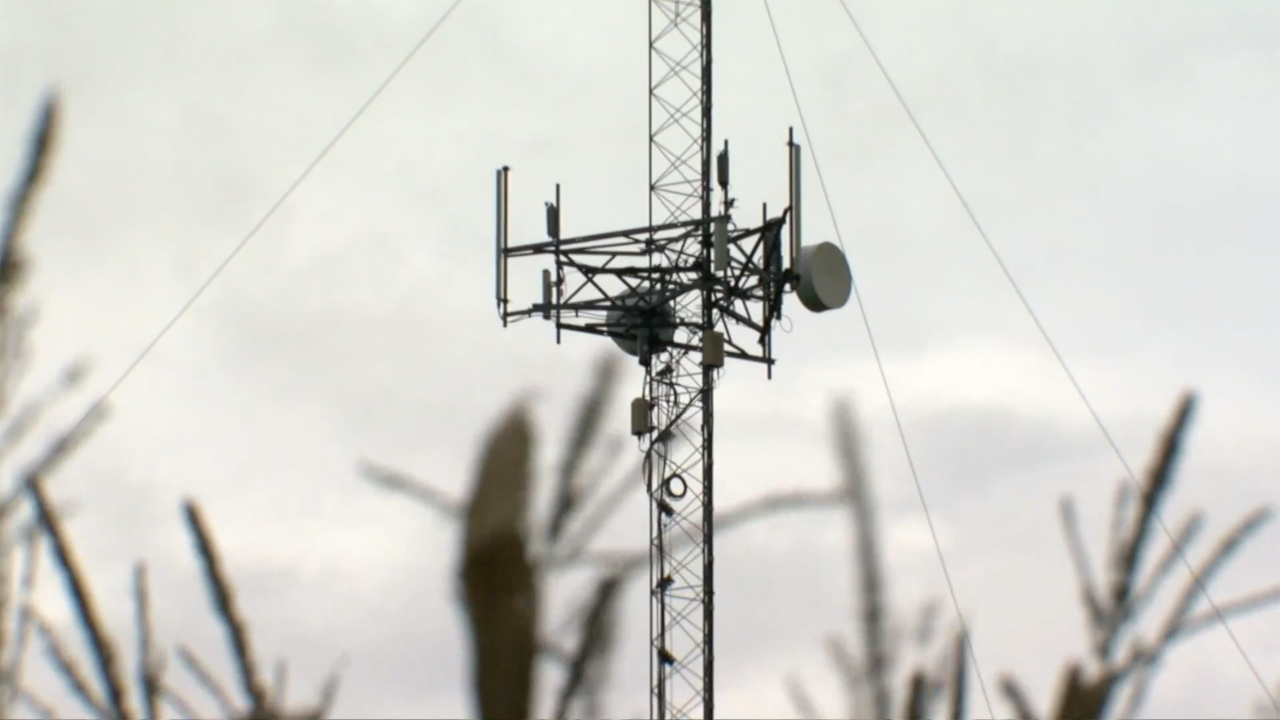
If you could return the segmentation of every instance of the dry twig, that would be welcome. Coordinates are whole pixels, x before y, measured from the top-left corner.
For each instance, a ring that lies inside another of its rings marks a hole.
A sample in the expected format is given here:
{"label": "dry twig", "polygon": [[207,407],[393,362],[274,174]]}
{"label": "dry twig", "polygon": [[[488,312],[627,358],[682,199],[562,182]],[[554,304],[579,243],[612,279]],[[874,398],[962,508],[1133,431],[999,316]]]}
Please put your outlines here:
{"label": "dry twig", "polygon": [[97,718],[111,717],[111,711],[93,688],[92,682],[87,674],[75,660],[64,642],[43,618],[33,609],[28,609],[28,617],[35,634],[45,649],[50,663],[76,699]]}
{"label": "dry twig", "polygon": [[[840,489],[823,495],[804,499],[807,504],[817,507],[846,504],[851,514],[852,539],[851,543],[858,612],[852,622],[860,640],[861,655],[855,655],[838,636],[829,636],[826,645],[827,653],[844,688],[847,717],[891,717],[895,704],[893,685],[896,673],[896,648],[907,636],[891,631],[893,624],[888,612],[888,594],[884,580],[882,551],[874,503],[851,407],[839,403],[834,410],[835,447],[841,476]],[[951,668],[937,671],[920,666],[908,673],[902,698],[901,713],[908,718],[936,717],[941,710],[936,707],[943,688],[951,687],[952,713],[964,710],[965,658],[950,658]],[[937,603],[925,603],[914,630],[914,643],[924,650],[932,639],[936,623]],[[793,701],[808,695],[797,695],[798,685],[790,691]],[[967,639],[963,633],[958,636],[962,649],[967,646]]]}
{"label": "dry twig", "polygon": [[[598,683],[592,683],[592,676],[601,673],[613,639],[613,615],[619,590],[624,580],[623,576],[615,574],[604,578],[598,585],[585,621],[582,635],[577,649],[570,661],[568,676],[558,696],[554,717],[558,720],[567,720],[572,703],[578,696],[589,697],[598,695]],[[587,713],[587,716],[595,716],[599,713]]]}
{"label": "dry twig", "polygon": [[137,675],[143,700],[144,720],[154,720],[158,719],[162,668],[154,647],[153,626],[150,608],[150,595],[147,577],[147,569],[145,563],[136,563],[133,580],[134,592],[135,620],[138,637]]}
{"label": "dry twig", "polygon": [[265,683],[259,675],[251,647],[246,623],[236,604],[229,580],[226,575],[198,506],[189,500],[183,503],[184,516],[195,547],[195,551],[204,573],[206,585],[212,599],[215,613],[221,621],[233,654],[242,691],[249,705],[251,717],[257,717],[269,711],[270,705]]}
{"label": "dry twig", "polygon": [[[1142,613],[1150,607],[1205,524],[1202,513],[1192,513],[1171,532],[1173,543],[1153,562],[1143,578],[1144,559],[1149,553],[1154,527],[1159,526],[1159,508],[1170,491],[1195,406],[1195,395],[1184,394],[1158,441],[1154,457],[1136,491],[1126,479],[1120,482],[1113,508],[1104,584],[1095,581],[1071,498],[1064,498],[1060,506],[1063,531],[1084,602],[1095,668],[1091,671],[1077,661],[1065,667],[1051,716],[1061,718],[1102,717],[1110,715],[1116,699],[1123,690],[1125,699],[1118,716],[1130,717],[1139,710],[1157,663],[1178,643],[1200,631],[1235,616],[1280,603],[1280,587],[1265,588],[1194,613],[1197,603],[1207,596],[1207,584],[1244,543],[1270,519],[1270,508],[1257,508],[1223,536],[1183,586],[1153,639],[1140,638],[1134,630]],[[1003,693],[1022,717],[1031,715],[1031,706],[1009,677]]]}
{"label": "dry twig", "polygon": [[42,475],[38,472],[28,477],[25,483],[33,502],[39,522],[48,540],[57,566],[61,571],[66,591],[94,657],[96,666],[112,716],[118,718],[136,717],[132,709],[115,647],[106,632],[98,610],[85,580],[83,571],[72,551],[71,544],[42,487]]}
{"label": "dry twig", "polygon": [[212,671],[188,646],[180,644],[176,649],[175,656],[178,662],[194,680],[201,690],[214,701],[223,717],[232,718],[239,714],[231,694],[217,678]]}
{"label": "dry twig", "polygon": [[596,443],[602,421],[617,379],[619,365],[613,355],[606,355],[598,362],[592,383],[575,417],[570,434],[570,440],[556,479],[555,498],[548,529],[548,541],[554,545],[580,500],[584,490],[581,472],[587,456]]}

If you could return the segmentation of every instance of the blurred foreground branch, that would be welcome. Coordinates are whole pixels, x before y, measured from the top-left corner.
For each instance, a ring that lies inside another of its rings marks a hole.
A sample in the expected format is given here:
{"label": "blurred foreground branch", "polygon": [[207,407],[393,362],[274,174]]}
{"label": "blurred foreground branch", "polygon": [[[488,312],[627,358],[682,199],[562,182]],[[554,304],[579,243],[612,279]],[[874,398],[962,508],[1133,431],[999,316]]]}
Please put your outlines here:
{"label": "blurred foreground branch", "polygon": [[[1061,525],[1076,574],[1091,645],[1091,662],[1070,661],[1063,669],[1051,718],[1133,717],[1142,706],[1159,663],[1174,647],[1208,628],[1216,628],[1235,617],[1275,605],[1280,599],[1280,586],[1265,587],[1227,601],[1212,602],[1207,587],[1240,548],[1271,519],[1272,509],[1258,506],[1223,534],[1197,565],[1190,562],[1190,550],[1204,523],[1203,513],[1193,512],[1169,530],[1163,527],[1159,510],[1171,491],[1196,404],[1194,393],[1183,394],[1158,441],[1151,461],[1136,488],[1128,478],[1120,479],[1113,508],[1105,564],[1101,572],[1094,571],[1080,528],[1074,501],[1066,496],[1060,502]],[[1170,582],[1179,565],[1189,571],[1168,612],[1158,623],[1154,636],[1142,637],[1137,630],[1162,589]],[[1157,529],[1168,535],[1171,542],[1148,564]],[[1011,688],[1017,684],[1012,678],[1005,679]]]}
{"label": "blurred foreground branch", "polygon": [[[1204,525],[1203,513],[1193,512],[1171,530],[1172,542],[1148,564],[1155,529],[1160,529],[1159,509],[1170,491],[1195,405],[1195,397],[1187,393],[1179,402],[1157,444],[1153,459],[1136,490],[1127,478],[1120,481],[1113,509],[1105,571],[1096,573],[1089,558],[1073,499],[1063,497],[1059,510],[1066,543],[1078,579],[1092,650],[1091,664],[1070,660],[1064,664],[1057,694],[1047,714],[1038,711],[1020,682],[1010,674],[999,678],[997,689],[1014,717],[1072,719],[1136,716],[1160,662],[1175,645],[1240,615],[1273,606],[1280,601],[1280,586],[1263,587],[1229,600],[1209,604],[1206,587],[1240,548],[1271,519],[1271,508],[1259,507],[1244,516],[1192,567],[1186,554]],[[837,446],[853,512],[855,573],[858,581],[860,656],[837,638],[828,639],[828,652],[847,692],[848,717],[886,717],[894,702],[889,687],[896,676],[894,652],[885,631],[893,625],[884,613],[886,603],[880,568],[884,566],[871,502],[863,475],[853,424],[844,408],[836,412]],[[907,674],[901,699],[902,718],[966,717],[967,677],[965,638],[960,633],[947,654],[950,659],[944,670],[931,670],[923,664]],[[1140,637],[1136,629],[1180,566],[1191,570],[1152,638]],[[801,717],[817,717],[815,705],[799,680],[788,679],[787,689]],[[943,698],[946,689],[946,710],[937,705]],[[1268,703],[1280,714],[1272,694]]]}
{"label": "blurred foreground branch", "polygon": [[[514,410],[498,426],[488,440],[469,499],[465,506],[441,489],[384,465],[363,461],[359,473],[375,486],[415,500],[443,519],[463,522],[464,548],[461,573],[474,650],[475,704],[482,718],[532,717],[537,704],[530,695],[538,656],[553,663],[565,672],[551,710],[554,717],[599,716],[599,699],[612,650],[618,598],[625,582],[648,568],[648,549],[607,552],[592,550],[592,543],[623,502],[639,490],[639,467],[632,467],[608,480],[607,465],[617,457],[618,447],[601,431],[618,374],[616,359],[606,358],[600,362],[570,424],[569,441],[553,479],[551,508],[545,518],[528,518],[528,499],[535,486],[531,474],[532,430],[523,409]],[[847,489],[839,488],[769,494],[717,513],[714,522],[719,535],[786,513],[838,507],[847,502]],[[559,623],[555,639],[533,637],[532,629],[542,626],[538,597],[545,591],[543,585],[556,573],[590,568],[597,574],[586,600]],[[568,645],[558,640],[561,635],[576,639]],[[486,518],[484,530],[478,529],[479,518]]]}

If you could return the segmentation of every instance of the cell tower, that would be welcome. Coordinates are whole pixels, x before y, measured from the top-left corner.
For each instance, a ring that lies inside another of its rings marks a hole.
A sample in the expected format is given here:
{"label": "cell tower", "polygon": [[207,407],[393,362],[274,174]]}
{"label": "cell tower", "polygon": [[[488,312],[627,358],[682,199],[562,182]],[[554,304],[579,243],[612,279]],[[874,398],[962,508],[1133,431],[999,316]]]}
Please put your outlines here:
{"label": "cell tower", "polygon": [[[649,225],[576,237],[562,237],[560,185],[546,208],[546,240],[522,245],[509,244],[509,167],[497,170],[496,302],[503,323],[538,317],[553,322],[558,343],[564,330],[608,337],[645,369],[644,394],[631,403],[631,431],[644,449],[644,486],[650,500],[650,654],[651,718],[714,717],[713,429],[715,384],[727,358],[762,363],[773,374],[772,328],[780,319],[785,293],[794,292],[809,311],[822,312],[844,306],[851,292],[851,274],[842,250],[830,243],[802,246],[800,218],[801,154],[792,132],[788,136],[789,205],[773,218],[764,205],[759,226],[742,227],[732,217],[735,201],[730,195],[728,143],[715,155],[712,138],[712,16],[710,0],[649,0]],[[509,261],[533,256],[552,264],[541,272],[541,300],[514,310],[508,295]],[[720,196],[718,208],[712,183],[713,165]]]}

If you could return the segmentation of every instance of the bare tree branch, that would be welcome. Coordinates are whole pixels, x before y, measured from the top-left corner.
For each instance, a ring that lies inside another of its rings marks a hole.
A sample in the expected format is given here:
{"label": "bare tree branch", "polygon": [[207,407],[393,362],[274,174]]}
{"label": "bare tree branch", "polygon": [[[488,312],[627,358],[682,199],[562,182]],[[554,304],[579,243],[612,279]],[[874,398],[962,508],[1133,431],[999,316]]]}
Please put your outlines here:
{"label": "bare tree branch", "polygon": [[793,705],[796,709],[799,716],[802,720],[817,720],[821,717],[812,698],[799,679],[789,675],[785,681],[787,691]]}
{"label": "bare tree branch", "polygon": [[1004,675],[998,681],[998,688],[1005,701],[1013,707],[1016,720],[1032,720],[1043,716],[1035,710],[1029,699],[1029,695],[1025,691],[1012,676]]}
{"label": "bare tree branch", "polygon": [[[200,717],[193,704],[188,701],[185,697],[172,688],[167,686],[162,688],[161,694],[162,702],[173,710],[179,718],[188,718],[193,720]],[[232,717],[228,715],[225,717]]]}
{"label": "bare tree branch", "polygon": [[235,717],[238,713],[236,705],[229,690],[217,679],[211,670],[194,652],[191,648],[185,645],[179,645],[176,649],[175,655],[179,663],[190,674],[197,684],[215,703],[224,717],[229,718]]}
{"label": "bare tree branch", "polygon": [[17,699],[19,703],[31,709],[34,715],[41,720],[55,720],[59,717],[53,706],[28,689],[19,687],[17,694]]}
{"label": "bare tree branch", "polygon": [[950,676],[949,686],[951,691],[950,700],[950,717],[954,720],[962,720],[967,717],[967,656],[966,652],[967,642],[964,631],[958,632],[952,648],[952,656],[953,664]]}
{"label": "bare tree branch", "polygon": [[367,480],[380,488],[406,496],[439,513],[449,520],[458,520],[461,515],[459,503],[443,492],[422,481],[416,479],[407,474],[363,459],[359,464],[358,472]]}
{"label": "bare tree branch", "polygon": [[1120,666],[1116,674],[1121,677],[1132,676],[1125,707],[1134,712],[1144,699],[1149,686],[1150,672],[1143,672],[1153,668],[1175,644],[1214,623],[1227,623],[1229,610],[1240,614],[1277,602],[1276,588],[1264,590],[1231,603],[1217,604],[1198,616],[1191,615],[1196,602],[1207,595],[1207,588],[1213,577],[1224,567],[1227,560],[1253,535],[1270,520],[1271,509],[1262,507],[1248,514],[1223,536],[1202,564],[1195,570],[1164,620],[1153,643],[1133,643],[1128,660]]}
{"label": "bare tree branch", "polygon": [[1100,653],[1106,642],[1107,628],[1109,620],[1103,606],[1092,571],[1087,549],[1080,527],[1073,500],[1069,497],[1062,497],[1059,503],[1060,522],[1069,554],[1080,588],[1080,596],[1085,609],[1089,628]]}
{"label": "bare tree branch", "polygon": [[567,720],[572,701],[581,693],[591,671],[599,668],[611,642],[614,608],[619,590],[624,580],[623,575],[615,574],[607,577],[599,583],[589,611],[584,619],[582,636],[577,650],[572,657],[567,677],[558,696],[554,717],[558,720]]}
{"label": "bare tree branch", "polygon": [[[66,591],[93,654],[106,697],[114,717],[121,718],[135,717],[119,665],[115,646],[107,635],[79,562],[72,553],[71,545],[43,490],[40,474],[32,474],[24,482],[33,501],[38,520],[50,544],[57,566],[61,571]],[[64,436],[65,442],[54,444],[66,453],[75,443]],[[46,456],[39,465],[46,466],[53,463],[52,454]]]}
{"label": "bare tree branch", "polygon": [[835,442],[841,472],[843,493],[852,513],[854,559],[861,613],[857,619],[861,631],[866,679],[872,693],[872,709],[875,717],[888,718],[893,710],[891,686],[893,669],[885,630],[888,624],[877,520],[864,465],[860,444],[849,405],[841,403],[836,405],[834,414]]}
{"label": "bare tree branch", "polygon": [[138,638],[138,677],[143,700],[144,718],[148,720],[158,720],[160,688],[160,671],[155,654],[153,638],[153,628],[150,607],[150,597],[147,579],[147,569],[145,563],[137,563],[134,569],[134,600]]}
{"label": "bare tree branch", "polygon": [[518,406],[502,421],[488,439],[467,509],[461,577],[472,639],[473,684],[479,717],[524,720],[530,717],[535,656],[537,652],[538,601],[535,569],[528,557],[528,525],[527,520],[533,438],[523,406]]}
{"label": "bare tree branch", "polygon": [[1180,554],[1196,540],[1204,526],[1204,513],[1195,512],[1185,519],[1172,534],[1174,538],[1154,565],[1146,580],[1135,593],[1127,614],[1130,618],[1139,615],[1154,599],[1166,580],[1173,574],[1173,570],[1177,567]]}
{"label": "bare tree branch", "polygon": [[616,381],[619,365],[614,355],[606,355],[598,362],[592,383],[580,406],[572,427],[569,444],[556,479],[555,498],[548,530],[549,543],[554,544],[575,509],[583,491],[581,473],[586,457],[598,438],[602,419]]}
{"label": "bare tree branch", "polygon": [[27,614],[36,636],[44,647],[51,664],[71,692],[72,696],[97,718],[111,718],[111,712],[93,689],[87,674],[74,659],[65,644],[43,617],[29,607]]}

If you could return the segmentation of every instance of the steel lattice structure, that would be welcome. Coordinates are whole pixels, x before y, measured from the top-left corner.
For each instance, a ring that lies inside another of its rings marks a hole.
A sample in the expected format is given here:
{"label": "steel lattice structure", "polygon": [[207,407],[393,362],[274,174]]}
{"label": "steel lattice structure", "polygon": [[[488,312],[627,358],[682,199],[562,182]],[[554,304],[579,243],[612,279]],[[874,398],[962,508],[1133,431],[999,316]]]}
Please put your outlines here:
{"label": "steel lattice structure", "polygon": [[[646,489],[650,496],[650,576],[651,580],[650,629],[651,718],[694,717],[700,704],[706,719],[714,717],[714,578],[713,487],[714,389],[716,368],[708,366],[688,350],[676,350],[656,372],[651,365],[646,374],[647,396],[656,415],[654,427],[673,432],[675,437],[650,437],[644,464]],[[649,123],[650,225],[712,216],[712,60],[711,5],[709,1],[649,0]],[[717,326],[715,288],[709,285],[680,297],[677,315],[711,329]],[[667,477],[680,477],[685,486],[679,509],[669,505]],[[687,249],[710,269],[708,242]]]}
{"label": "steel lattice structure", "polygon": [[[802,250],[799,223],[800,147],[788,136],[789,206],[774,217],[763,207],[759,224],[741,228],[731,215],[736,202],[729,195],[728,144],[712,157],[711,0],[649,0],[649,162],[650,192],[649,225],[565,239],[560,232],[560,185],[546,208],[546,240],[513,246],[509,241],[508,204],[509,167],[497,171],[496,300],[502,323],[537,317],[552,321],[558,342],[563,330],[605,336],[637,359],[645,372],[644,393],[631,405],[631,429],[644,450],[644,487],[650,499],[650,660],[651,718],[714,717],[714,648],[713,443],[715,383],[726,359],[754,361],[773,369],[772,326],[780,319],[784,293],[796,289],[806,307],[816,312],[840,306],[848,299],[849,272],[842,255],[830,243]],[[509,262],[525,258],[550,259],[552,267],[542,269],[542,300],[514,309],[508,294]],[[722,197],[716,207],[713,170]]]}

